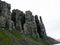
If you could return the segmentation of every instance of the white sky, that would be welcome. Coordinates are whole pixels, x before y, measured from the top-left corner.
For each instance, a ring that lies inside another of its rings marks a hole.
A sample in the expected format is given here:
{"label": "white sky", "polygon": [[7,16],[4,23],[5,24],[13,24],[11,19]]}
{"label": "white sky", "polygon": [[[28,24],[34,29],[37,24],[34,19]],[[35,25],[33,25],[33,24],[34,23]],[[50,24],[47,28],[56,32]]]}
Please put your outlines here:
{"label": "white sky", "polygon": [[42,16],[44,24],[46,29],[47,35],[53,38],[58,39],[60,38],[60,0],[3,0],[1,1],[6,1],[6,2],[11,4],[11,10],[14,9],[18,9],[23,11],[30,10],[32,11],[34,15],[37,14],[38,16]]}

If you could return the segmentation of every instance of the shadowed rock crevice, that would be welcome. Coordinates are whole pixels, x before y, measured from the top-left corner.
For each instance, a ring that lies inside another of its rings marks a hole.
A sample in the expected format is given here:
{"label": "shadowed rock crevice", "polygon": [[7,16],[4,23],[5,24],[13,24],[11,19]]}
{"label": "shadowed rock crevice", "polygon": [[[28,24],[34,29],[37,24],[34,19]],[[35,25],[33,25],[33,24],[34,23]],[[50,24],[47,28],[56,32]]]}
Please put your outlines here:
{"label": "shadowed rock crevice", "polygon": [[42,35],[39,33],[41,33],[41,29],[40,25],[37,14],[35,17],[35,21],[37,26],[37,32],[38,32],[40,37],[42,38]]}
{"label": "shadowed rock crevice", "polygon": [[41,16],[40,17],[40,22],[37,15],[35,16],[35,20],[37,27],[37,32],[38,32],[40,37],[44,39],[45,38],[47,37],[45,30],[45,29]]}

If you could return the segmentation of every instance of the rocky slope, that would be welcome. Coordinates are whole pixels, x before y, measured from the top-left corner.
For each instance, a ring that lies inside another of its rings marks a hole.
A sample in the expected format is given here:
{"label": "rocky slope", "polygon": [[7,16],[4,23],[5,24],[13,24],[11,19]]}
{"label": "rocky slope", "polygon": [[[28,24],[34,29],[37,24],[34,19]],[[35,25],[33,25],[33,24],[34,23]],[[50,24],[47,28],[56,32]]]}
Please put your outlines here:
{"label": "rocky slope", "polygon": [[37,15],[34,16],[30,10],[29,12],[29,10],[24,13],[24,12],[17,9],[13,9],[11,14],[11,11],[10,13],[11,5],[7,3],[4,1],[2,1],[0,0],[0,45],[50,45],[54,44],[59,43],[59,42],[52,38],[47,36],[45,29],[44,23],[43,23],[41,15],[39,20]]}

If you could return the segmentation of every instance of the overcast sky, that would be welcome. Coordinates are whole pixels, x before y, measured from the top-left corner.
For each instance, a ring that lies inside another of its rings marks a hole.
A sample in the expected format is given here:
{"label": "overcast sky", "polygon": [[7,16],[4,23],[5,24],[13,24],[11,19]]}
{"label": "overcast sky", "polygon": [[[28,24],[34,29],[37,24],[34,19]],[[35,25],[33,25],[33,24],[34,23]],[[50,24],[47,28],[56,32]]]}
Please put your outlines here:
{"label": "overcast sky", "polygon": [[11,4],[11,11],[13,9],[17,9],[21,10],[25,12],[27,10],[31,10],[33,13],[33,15],[37,14],[38,16],[42,16],[44,24],[46,29],[47,35],[51,37],[56,39],[60,39],[60,0],[3,0],[1,1],[5,1]]}

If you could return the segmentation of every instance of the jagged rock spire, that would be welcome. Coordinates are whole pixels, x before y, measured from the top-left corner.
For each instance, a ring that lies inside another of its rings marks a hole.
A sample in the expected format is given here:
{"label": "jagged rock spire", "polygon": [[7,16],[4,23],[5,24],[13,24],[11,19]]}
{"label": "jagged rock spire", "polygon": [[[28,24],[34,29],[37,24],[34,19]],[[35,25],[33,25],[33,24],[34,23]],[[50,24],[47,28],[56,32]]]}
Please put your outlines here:
{"label": "jagged rock spire", "polygon": [[46,34],[44,24],[43,24],[41,16],[40,17],[40,22],[37,15],[35,16],[35,20],[37,27],[37,32],[38,32],[40,37],[44,39],[47,35]]}
{"label": "jagged rock spire", "polygon": [[43,23],[42,18],[40,15],[40,22]]}
{"label": "jagged rock spire", "polygon": [[43,23],[41,15],[40,17],[40,22],[41,34],[42,38],[44,38],[44,40],[47,36],[44,24]]}

